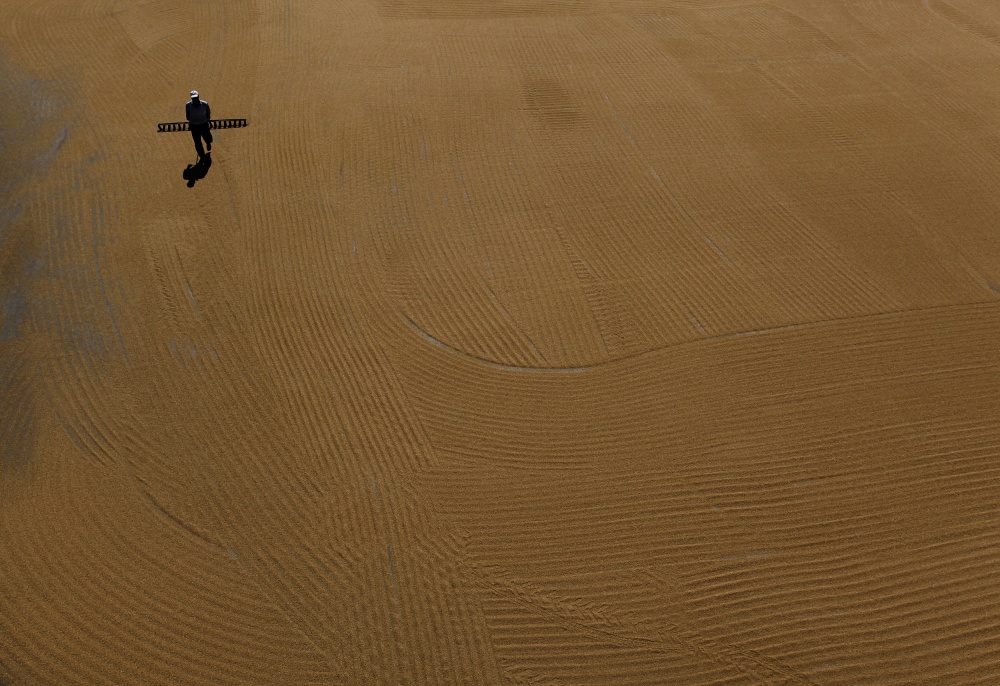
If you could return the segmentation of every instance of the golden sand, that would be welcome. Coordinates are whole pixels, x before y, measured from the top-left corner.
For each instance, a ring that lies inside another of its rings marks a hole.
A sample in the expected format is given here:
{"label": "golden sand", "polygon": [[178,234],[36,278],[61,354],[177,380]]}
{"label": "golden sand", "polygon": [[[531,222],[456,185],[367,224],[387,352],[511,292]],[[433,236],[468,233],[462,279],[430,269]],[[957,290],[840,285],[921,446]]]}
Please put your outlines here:
{"label": "golden sand", "polygon": [[[1000,684],[1000,4],[972,0],[3,0],[0,16],[0,682],[15,684]],[[218,132],[209,174],[188,189],[181,173],[195,158],[188,133],[156,133],[156,123],[181,120],[189,89],[199,89],[217,118],[247,117],[248,128]]]}

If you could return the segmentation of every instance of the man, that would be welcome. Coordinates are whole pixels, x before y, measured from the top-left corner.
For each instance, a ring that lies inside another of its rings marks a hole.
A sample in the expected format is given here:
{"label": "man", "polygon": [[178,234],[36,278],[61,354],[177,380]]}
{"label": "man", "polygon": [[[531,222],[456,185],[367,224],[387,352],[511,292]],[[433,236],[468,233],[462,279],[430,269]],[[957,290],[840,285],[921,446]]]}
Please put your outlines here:
{"label": "man", "polygon": [[186,104],[186,116],[199,159],[206,157],[206,152],[202,145],[203,138],[207,145],[207,153],[211,152],[213,139],[210,128],[211,113],[209,103],[200,99],[198,91],[192,90],[190,94],[192,99]]}

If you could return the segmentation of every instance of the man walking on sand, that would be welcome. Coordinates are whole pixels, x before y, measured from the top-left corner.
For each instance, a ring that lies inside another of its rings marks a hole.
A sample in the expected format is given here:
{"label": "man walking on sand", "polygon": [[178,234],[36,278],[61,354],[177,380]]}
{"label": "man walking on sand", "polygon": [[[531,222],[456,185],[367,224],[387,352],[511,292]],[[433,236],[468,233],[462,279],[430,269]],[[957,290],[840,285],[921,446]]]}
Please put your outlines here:
{"label": "man walking on sand", "polygon": [[211,119],[211,113],[209,103],[200,99],[198,91],[192,90],[190,94],[192,99],[186,104],[186,116],[199,159],[206,157],[206,152],[202,145],[203,138],[207,145],[207,153],[211,152],[213,139],[209,123]]}

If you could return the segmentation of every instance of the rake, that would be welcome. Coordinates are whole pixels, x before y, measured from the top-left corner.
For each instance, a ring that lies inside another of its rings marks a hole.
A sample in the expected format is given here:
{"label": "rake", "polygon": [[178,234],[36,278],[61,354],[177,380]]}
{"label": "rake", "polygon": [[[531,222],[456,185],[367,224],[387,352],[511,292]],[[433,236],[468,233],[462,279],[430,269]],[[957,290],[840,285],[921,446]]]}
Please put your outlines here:
{"label": "rake", "polygon": [[[244,117],[243,119],[213,119],[209,121],[209,129],[223,129],[242,128],[247,126],[247,121]],[[189,131],[189,123],[185,121],[183,122],[175,122],[161,123],[157,124],[157,132],[168,132]]]}

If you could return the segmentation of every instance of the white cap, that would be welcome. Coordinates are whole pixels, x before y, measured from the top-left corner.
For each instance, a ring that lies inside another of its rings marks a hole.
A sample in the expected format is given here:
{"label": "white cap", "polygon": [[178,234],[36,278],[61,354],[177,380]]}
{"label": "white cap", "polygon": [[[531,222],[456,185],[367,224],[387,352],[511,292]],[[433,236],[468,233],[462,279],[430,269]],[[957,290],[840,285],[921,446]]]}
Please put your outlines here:
{"label": "white cap", "polygon": [[197,90],[192,90],[190,94],[191,97],[194,98],[198,98],[199,96],[199,94]]}

